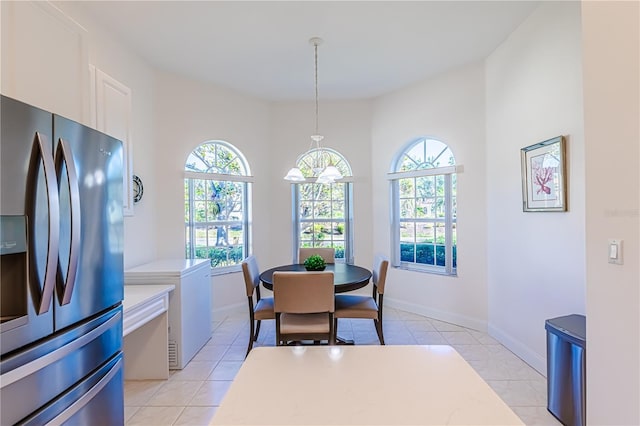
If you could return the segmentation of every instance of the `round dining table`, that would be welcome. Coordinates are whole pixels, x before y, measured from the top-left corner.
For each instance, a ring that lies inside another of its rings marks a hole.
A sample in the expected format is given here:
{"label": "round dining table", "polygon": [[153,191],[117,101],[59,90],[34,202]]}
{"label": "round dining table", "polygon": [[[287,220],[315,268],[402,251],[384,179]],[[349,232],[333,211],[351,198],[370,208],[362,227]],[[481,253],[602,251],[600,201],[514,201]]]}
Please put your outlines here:
{"label": "round dining table", "polygon": [[[325,271],[330,271],[334,273],[334,281],[335,293],[340,293],[352,291],[366,286],[371,278],[372,274],[368,269],[358,266],[341,263],[335,263],[333,264],[327,264]],[[303,264],[292,264],[274,267],[261,273],[259,277],[265,288],[273,290],[273,273],[277,271],[293,271],[304,272],[306,270]]]}

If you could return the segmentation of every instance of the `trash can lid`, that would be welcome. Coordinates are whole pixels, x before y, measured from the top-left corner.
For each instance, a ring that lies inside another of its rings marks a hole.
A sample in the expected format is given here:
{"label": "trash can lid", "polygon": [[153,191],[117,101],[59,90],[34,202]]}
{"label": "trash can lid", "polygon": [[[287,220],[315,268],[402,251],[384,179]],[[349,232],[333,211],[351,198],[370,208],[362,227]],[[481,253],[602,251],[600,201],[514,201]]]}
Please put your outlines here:
{"label": "trash can lid", "polygon": [[545,320],[545,329],[556,334],[561,334],[578,344],[584,347],[586,339],[586,319],[585,315],[574,314]]}

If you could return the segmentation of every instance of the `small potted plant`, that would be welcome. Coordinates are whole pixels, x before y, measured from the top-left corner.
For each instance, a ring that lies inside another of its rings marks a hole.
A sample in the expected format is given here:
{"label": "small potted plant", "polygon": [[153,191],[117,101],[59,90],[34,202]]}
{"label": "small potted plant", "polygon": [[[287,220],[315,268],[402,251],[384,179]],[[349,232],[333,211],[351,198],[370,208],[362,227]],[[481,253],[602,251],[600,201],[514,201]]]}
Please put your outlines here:
{"label": "small potted plant", "polygon": [[304,265],[307,271],[321,271],[326,268],[326,264],[322,256],[315,254],[317,255],[312,255],[308,257],[308,258],[304,260]]}

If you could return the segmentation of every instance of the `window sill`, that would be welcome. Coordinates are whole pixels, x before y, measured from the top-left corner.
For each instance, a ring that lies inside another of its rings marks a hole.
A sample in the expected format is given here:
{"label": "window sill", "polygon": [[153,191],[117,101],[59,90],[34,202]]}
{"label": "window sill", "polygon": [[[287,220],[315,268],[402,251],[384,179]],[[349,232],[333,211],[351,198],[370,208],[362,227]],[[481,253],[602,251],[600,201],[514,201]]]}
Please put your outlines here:
{"label": "window sill", "polygon": [[241,272],[241,265],[239,264],[237,265],[230,266],[215,268],[211,268],[211,276],[216,276],[229,274],[239,272]]}
{"label": "window sill", "polygon": [[406,270],[414,272],[426,273],[430,274],[437,275],[452,277],[457,277],[457,272],[455,269],[452,273],[448,273],[441,269],[422,267],[416,266],[409,264],[402,264],[398,266],[392,266],[397,269]]}

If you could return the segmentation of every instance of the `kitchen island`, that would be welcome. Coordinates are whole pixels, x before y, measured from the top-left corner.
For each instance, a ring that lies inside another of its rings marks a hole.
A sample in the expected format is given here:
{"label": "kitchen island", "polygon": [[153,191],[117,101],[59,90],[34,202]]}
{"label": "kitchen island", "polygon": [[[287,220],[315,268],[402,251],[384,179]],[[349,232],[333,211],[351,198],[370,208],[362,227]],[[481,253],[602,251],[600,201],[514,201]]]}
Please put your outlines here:
{"label": "kitchen island", "polygon": [[260,424],[297,425],[313,424],[334,425],[523,425],[522,421],[462,357],[454,348],[445,345],[415,346],[325,346],[259,347],[250,352],[215,415],[212,425],[237,425]]}

